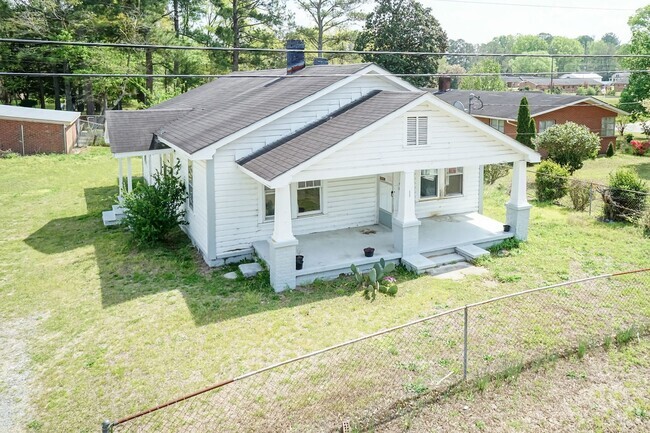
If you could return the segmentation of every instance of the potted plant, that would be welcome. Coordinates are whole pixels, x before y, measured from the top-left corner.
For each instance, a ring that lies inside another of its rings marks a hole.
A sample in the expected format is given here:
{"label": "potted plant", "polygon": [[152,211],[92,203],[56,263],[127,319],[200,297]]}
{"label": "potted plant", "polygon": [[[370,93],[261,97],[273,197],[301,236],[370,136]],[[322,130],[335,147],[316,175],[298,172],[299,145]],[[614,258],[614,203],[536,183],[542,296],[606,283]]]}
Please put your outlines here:
{"label": "potted plant", "polygon": [[367,257],[373,257],[375,249],[371,247],[367,247],[363,249],[366,258]]}
{"label": "potted plant", "polygon": [[511,225],[505,224],[503,226],[503,231],[506,232],[510,232],[511,227],[509,226]]}
{"label": "potted plant", "polygon": [[303,268],[304,256],[302,255],[296,255],[296,270],[300,270]]}

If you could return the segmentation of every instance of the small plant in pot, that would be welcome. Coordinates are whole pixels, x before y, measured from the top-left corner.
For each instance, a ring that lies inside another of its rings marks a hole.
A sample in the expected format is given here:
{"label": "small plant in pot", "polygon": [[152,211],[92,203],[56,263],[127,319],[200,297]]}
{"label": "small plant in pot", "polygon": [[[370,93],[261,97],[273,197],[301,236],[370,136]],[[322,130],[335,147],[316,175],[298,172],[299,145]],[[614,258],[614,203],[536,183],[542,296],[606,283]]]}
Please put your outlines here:
{"label": "small plant in pot", "polygon": [[363,249],[365,257],[373,257],[375,249],[371,247],[367,247]]}
{"label": "small plant in pot", "polygon": [[296,255],[296,270],[300,270],[303,269],[304,256],[302,255]]}

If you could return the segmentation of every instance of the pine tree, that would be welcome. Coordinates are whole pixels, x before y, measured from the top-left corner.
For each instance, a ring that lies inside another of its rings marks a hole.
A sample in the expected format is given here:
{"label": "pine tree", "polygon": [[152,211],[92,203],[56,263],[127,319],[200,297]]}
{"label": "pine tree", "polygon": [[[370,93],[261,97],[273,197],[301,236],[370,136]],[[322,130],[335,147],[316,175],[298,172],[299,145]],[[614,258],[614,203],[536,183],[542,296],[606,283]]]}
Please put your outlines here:
{"label": "pine tree", "polygon": [[517,131],[516,140],[521,143],[531,148],[535,148],[532,143],[535,133],[535,123],[530,114],[527,98],[523,97],[521,100],[518,113],[517,126]]}
{"label": "pine tree", "polygon": [[613,144],[611,141],[608,145],[606,153],[607,158],[608,157],[612,157],[614,154],[614,149]]}

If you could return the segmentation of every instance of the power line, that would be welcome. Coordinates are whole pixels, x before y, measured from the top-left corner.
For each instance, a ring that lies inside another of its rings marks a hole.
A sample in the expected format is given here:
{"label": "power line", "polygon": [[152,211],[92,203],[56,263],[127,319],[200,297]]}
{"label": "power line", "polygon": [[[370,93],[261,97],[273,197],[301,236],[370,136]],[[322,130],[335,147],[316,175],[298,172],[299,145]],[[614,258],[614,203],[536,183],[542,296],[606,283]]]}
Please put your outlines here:
{"label": "power line", "polygon": [[510,6],[518,7],[539,8],[564,9],[583,10],[612,11],[626,11],[624,12],[636,11],[632,8],[613,8],[605,7],[583,6],[550,5],[540,4],[529,4],[505,2],[485,1],[459,0],[432,0],[434,1],[466,4],[483,5]]}
{"label": "power line", "polygon": [[301,52],[312,54],[363,54],[386,55],[422,56],[479,57],[521,57],[544,58],[650,58],[650,54],[614,54],[610,55],[604,54],[541,54],[519,53],[458,53],[413,51],[333,50],[311,50],[276,48],[221,47],[199,46],[162,45],[150,44],[115,43],[95,42],[41,40],[6,38],[0,38],[0,43],[13,43],[43,45],[53,45],[114,48],[149,49],[156,50],[160,49],[173,50],[189,50],[239,52],[259,52],[278,53]]}

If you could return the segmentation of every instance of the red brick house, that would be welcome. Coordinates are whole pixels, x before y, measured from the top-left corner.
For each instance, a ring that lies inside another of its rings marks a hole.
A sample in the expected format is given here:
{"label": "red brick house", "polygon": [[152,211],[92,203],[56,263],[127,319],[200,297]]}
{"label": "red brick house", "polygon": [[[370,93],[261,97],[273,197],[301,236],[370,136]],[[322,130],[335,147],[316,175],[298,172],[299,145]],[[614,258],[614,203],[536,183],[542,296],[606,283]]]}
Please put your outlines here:
{"label": "red brick house", "polygon": [[512,138],[516,136],[518,110],[521,100],[524,96],[528,99],[531,115],[535,119],[538,133],[555,124],[565,123],[571,121],[585,126],[601,137],[601,146],[600,153],[605,153],[610,142],[615,144],[616,136],[615,120],[618,115],[624,115],[628,113],[592,97],[571,95],[555,95],[538,92],[511,92],[463,91],[453,90],[436,94],[437,97],[450,104],[460,102],[464,107],[468,107],[470,94],[480,97],[480,102],[474,100],[471,114],[480,120]]}
{"label": "red brick house", "polygon": [[80,113],[76,112],[39,109],[4,105],[0,105],[0,151],[12,151],[24,155],[43,153],[70,153],[73,146],[77,143],[78,129],[78,121]]}

